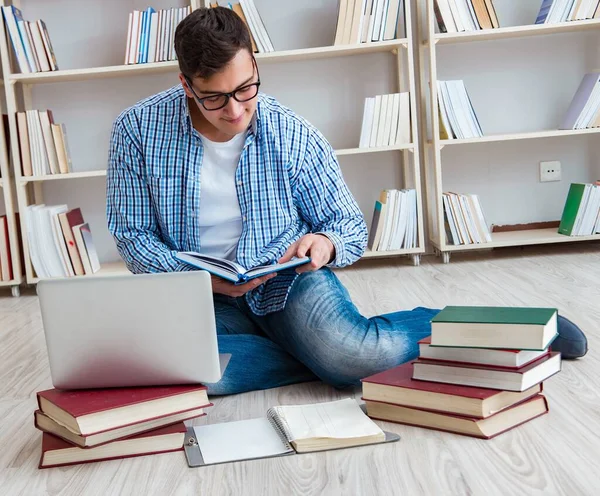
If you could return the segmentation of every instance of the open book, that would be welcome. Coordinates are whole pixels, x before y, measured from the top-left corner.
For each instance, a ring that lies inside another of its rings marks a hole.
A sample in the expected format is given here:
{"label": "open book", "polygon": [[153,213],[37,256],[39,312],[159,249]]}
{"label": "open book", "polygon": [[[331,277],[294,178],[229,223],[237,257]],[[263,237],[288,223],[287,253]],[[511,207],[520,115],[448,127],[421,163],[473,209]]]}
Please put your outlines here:
{"label": "open book", "polygon": [[353,398],[316,404],[271,407],[268,411],[266,418],[259,418],[241,421],[190,427],[187,432],[184,445],[189,466],[199,466],[212,464],[342,448],[393,441],[397,441],[399,436],[382,431],[366,414]]}
{"label": "open book", "polygon": [[275,263],[257,266],[249,269],[246,269],[239,264],[229,260],[201,254],[196,252],[180,252],[175,255],[177,259],[188,264],[207,271],[236,284],[242,284],[254,278],[266,275],[275,272],[294,267],[310,262],[310,257],[295,258],[285,263]]}

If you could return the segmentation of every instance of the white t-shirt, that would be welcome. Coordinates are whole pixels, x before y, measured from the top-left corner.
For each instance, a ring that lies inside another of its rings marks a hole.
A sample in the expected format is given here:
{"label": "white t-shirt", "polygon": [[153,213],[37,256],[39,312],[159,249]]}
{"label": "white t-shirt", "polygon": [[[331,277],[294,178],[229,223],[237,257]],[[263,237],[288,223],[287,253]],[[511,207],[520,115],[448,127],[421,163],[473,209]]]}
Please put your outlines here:
{"label": "white t-shirt", "polygon": [[200,186],[200,212],[199,216],[201,253],[235,261],[238,242],[242,231],[242,221],[235,181],[235,174],[246,138],[246,133],[240,133],[227,142],[214,142],[202,136],[204,151],[201,169]]}

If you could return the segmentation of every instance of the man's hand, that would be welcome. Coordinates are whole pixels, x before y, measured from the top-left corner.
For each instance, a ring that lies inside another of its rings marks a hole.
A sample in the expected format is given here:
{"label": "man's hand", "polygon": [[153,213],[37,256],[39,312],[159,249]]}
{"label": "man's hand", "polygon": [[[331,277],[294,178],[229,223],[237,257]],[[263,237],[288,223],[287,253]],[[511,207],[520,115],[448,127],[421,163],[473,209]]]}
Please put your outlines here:
{"label": "man's hand", "polygon": [[273,273],[265,276],[256,278],[243,284],[237,285],[217,276],[211,275],[212,289],[214,293],[223,294],[232,297],[239,297],[254,289],[277,275]]}
{"label": "man's hand", "polygon": [[295,256],[300,258],[309,255],[311,258],[311,262],[299,266],[296,270],[298,274],[305,272],[317,270],[331,261],[335,255],[335,248],[332,242],[325,235],[319,234],[307,234],[291,245],[278,262],[283,263],[289,261]]}

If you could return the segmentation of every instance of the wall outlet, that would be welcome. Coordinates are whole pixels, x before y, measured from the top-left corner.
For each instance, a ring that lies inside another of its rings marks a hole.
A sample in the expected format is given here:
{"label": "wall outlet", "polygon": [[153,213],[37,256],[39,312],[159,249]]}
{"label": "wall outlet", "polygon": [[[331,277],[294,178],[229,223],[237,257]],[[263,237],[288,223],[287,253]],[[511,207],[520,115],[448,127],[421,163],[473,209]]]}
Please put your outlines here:
{"label": "wall outlet", "polygon": [[540,162],[540,182],[561,181],[561,163],[558,161],[548,161],[544,162]]}

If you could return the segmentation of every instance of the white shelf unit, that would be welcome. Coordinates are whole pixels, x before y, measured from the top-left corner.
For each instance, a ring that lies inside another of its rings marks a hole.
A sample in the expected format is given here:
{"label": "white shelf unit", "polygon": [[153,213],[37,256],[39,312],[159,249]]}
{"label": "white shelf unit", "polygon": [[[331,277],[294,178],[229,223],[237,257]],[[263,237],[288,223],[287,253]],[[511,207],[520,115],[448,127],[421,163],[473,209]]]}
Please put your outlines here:
{"label": "white shelf unit", "polygon": [[[546,139],[599,134],[600,128],[569,130],[550,129],[530,132],[486,135],[478,138],[462,139],[441,139],[437,92],[438,70],[438,51],[439,46],[480,42],[494,43],[503,40],[586,31],[600,30],[600,20],[573,21],[557,24],[524,25],[457,33],[436,33],[436,19],[434,11],[434,0],[426,0],[423,10],[425,19],[419,19],[419,26],[425,30],[420,37],[421,44],[420,61],[422,67],[428,67],[429,77],[421,80],[421,98],[422,126],[421,133],[423,137],[426,193],[428,201],[428,233],[435,252],[441,256],[445,264],[449,262],[451,253],[456,252],[520,246],[600,240],[600,234],[585,236],[567,236],[559,234],[555,228],[546,228],[497,232],[491,232],[492,241],[486,243],[455,245],[448,243],[445,230],[443,204],[441,200],[443,191],[443,151],[444,147],[464,146],[496,142],[509,144],[516,141],[525,140]],[[564,203],[565,197],[559,200]]]}
{"label": "white shelf unit", "polygon": [[[276,51],[272,53],[255,53],[259,65],[347,57],[376,53],[391,53],[397,66],[397,91],[410,91],[410,103],[412,143],[376,148],[347,148],[335,150],[338,157],[378,153],[399,153],[398,163],[401,168],[405,184],[412,182],[417,193],[418,247],[404,250],[376,252],[366,251],[363,258],[410,256],[414,265],[419,265],[421,255],[425,250],[425,240],[422,201],[422,189],[420,173],[419,132],[417,121],[416,79],[414,69],[414,49],[410,2],[405,2],[406,37],[388,41],[367,43],[358,45],[341,45]],[[114,65],[99,67],[60,70],[42,73],[22,74],[12,70],[17,66],[2,23],[0,47],[11,135],[17,136],[16,111],[32,109],[32,89],[37,85],[70,82],[81,82],[103,79],[143,76],[178,72],[178,65],[176,61],[130,65]],[[95,170],[65,174],[23,177],[21,173],[18,141],[12,140],[13,167],[19,211],[24,212],[30,203],[44,203],[43,184],[47,182],[65,181],[75,179],[81,180],[106,176],[106,170]],[[38,280],[31,262],[24,220],[21,215],[22,248],[24,254],[26,283],[34,285]],[[126,273],[127,269],[122,262],[103,263],[100,274]],[[190,5],[193,10],[210,3],[200,0],[191,0]],[[13,5],[22,8],[21,1],[12,1]],[[22,93],[22,104],[17,92],[19,85]],[[364,212],[365,218],[370,218],[372,211]],[[380,191],[373,191],[373,199],[377,197]],[[3,0],[2,5],[9,4]]]}

